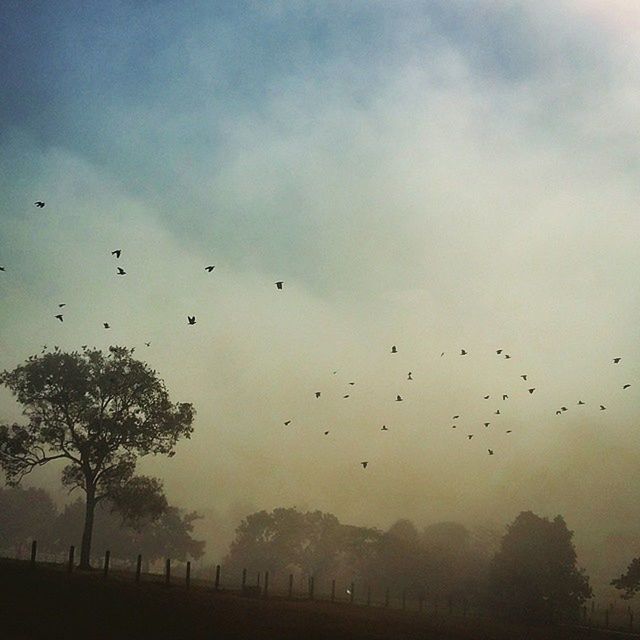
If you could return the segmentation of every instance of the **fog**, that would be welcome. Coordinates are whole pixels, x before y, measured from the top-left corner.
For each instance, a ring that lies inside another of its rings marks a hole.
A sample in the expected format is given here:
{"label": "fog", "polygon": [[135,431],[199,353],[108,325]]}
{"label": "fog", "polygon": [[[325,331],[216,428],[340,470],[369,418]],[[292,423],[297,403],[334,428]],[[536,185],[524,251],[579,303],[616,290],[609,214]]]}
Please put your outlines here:
{"label": "fog", "polygon": [[[289,506],[329,511],[347,523],[385,528],[403,516],[422,526],[446,519],[501,528],[523,510],[566,517],[587,572],[608,566],[615,577],[631,559],[605,541],[613,535],[637,537],[639,370],[637,115],[640,42],[632,29],[640,14],[632,2],[443,2],[411,3],[241,3],[233,11],[195,3],[192,11],[129,4],[66,11],[59,3],[32,13],[19,2],[8,4],[2,40],[13,61],[2,106],[0,275],[0,368],[11,368],[46,346],[130,345],[165,379],[173,400],[193,402],[198,412],[192,439],[179,444],[175,458],[141,459],[139,471],[163,478],[170,502],[206,515],[200,526],[211,560],[223,555],[239,520],[253,510]],[[28,483],[60,492],[59,468],[51,465],[29,476]],[[1,390],[0,420],[19,420],[21,408]],[[64,323],[53,317],[64,301]],[[116,278],[116,264],[126,268],[126,277]]]}

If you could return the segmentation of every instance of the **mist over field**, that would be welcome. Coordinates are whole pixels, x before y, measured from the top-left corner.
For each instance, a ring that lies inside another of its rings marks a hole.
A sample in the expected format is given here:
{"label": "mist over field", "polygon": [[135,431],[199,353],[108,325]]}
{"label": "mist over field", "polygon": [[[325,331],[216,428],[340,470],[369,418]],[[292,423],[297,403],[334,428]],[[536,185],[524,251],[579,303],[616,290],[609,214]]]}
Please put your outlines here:
{"label": "mist over field", "polygon": [[[159,372],[175,401],[194,403],[197,413],[192,438],[179,443],[175,458],[143,458],[139,471],[162,479],[170,503],[203,513],[197,529],[212,563],[224,555],[240,520],[253,511],[291,506],[334,513],[343,523],[386,529],[401,517],[421,527],[445,520],[500,531],[522,511],[563,516],[575,536],[579,560],[598,586],[621,573],[638,550],[640,327],[638,241],[639,153],[640,8],[627,0],[364,2],[349,2],[129,3],[3,3],[0,39],[5,63],[0,120],[0,369],[12,369],[43,348],[126,345]],[[61,504],[69,499],[59,482],[61,466],[49,465],[28,476],[26,484],[52,490]],[[20,421],[21,407],[1,388],[0,422]],[[64,323],[54,319],[64,302]]]}

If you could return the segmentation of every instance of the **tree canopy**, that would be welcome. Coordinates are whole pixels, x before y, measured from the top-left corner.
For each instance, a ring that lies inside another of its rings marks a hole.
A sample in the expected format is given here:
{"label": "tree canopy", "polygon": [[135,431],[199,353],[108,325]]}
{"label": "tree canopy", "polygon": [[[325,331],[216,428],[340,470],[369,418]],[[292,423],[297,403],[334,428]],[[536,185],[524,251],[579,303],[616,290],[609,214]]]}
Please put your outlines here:
{"label": "tree canopy", "polygon": [[629,565],[625,574],[623,574],[610,582],[617,589],[624,591],[622,597],[627,599],[633,597],[638,592],[640,592],[640,558],[635,558]]}
{"label": "tree canopy", "polygon": [[[106,354],[99,350],[86,348],[68,353],[57,350],[30,357],[25,364],[0,374],[0,384],[6,385],[21,405],[27,420],[26,425],[0,424],[0,463],[10,484],[16,484],[34,469],[55,460],[67,462],[61,474],[63,483],[70,488],[81,488],[86,494],[85,528],[81,548],[80,565],[88,568],[95,504],[110,496],[117,503],[126,503],[123,494],[128,483],[135,482],[130,493],[137,489],[139,494],[146,482],[133,479],[137,458],[149,454],[174,455],[176,442],[183,437],[190,437],[195,411],[189,403],[172,403],[163,381],[146,363],[133,358],[133,350],[112,345]],[[145,489],[149,495],[154,494],[152,484],[147,480]]]}

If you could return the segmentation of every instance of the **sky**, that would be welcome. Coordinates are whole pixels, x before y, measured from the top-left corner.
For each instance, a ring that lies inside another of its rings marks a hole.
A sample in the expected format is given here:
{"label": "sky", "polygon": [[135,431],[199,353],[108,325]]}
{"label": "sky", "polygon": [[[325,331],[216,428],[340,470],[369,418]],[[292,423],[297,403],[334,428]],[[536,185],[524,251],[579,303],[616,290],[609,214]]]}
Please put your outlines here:
{"label": "sky", "polygon": [[[0,88],[0,331],[0,368],[13,368],[45,345],[71,349],[126,344],[159,371],[175,401],[192,401],[198,413],[192,439],[179,444],[175,458],[142,459],[139,471],[163,478],[170,502],[205,513],[204,529],[213,554],[222,554],[240,518],[255,510],[286,506],[330,511],[347,523],[383,527],[404,516],[422,526],[444,519],[502,527],[522,510],[565,517],[589,566],[607,535],[640,535],[637,519],[640,383],[638,256],[639,136],[640,8],[628,0],[332,2],[7,2],[1,7],[0,48],[4,80]],[[57,466],[34,473],[28,482],[60,491]],[[4,389],[0,391],[0,420],[18,420],[21,409]],[[53,318],[64,301],[64,324]]]}

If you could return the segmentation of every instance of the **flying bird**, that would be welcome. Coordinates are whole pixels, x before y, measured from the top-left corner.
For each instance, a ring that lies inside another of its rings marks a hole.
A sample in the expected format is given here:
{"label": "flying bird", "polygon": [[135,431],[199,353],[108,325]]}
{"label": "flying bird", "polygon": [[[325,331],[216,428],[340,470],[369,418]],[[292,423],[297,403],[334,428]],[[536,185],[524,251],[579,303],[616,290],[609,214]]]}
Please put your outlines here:
{"label": "flying bird", "polygon": [[507,434],[512,433],[512,430],[507,430],[506,432]]}
{"label": "flying bird", "polygon": [[315,393],[315,397],[318,398],[320,398],[321,394],[321,392],[317,391]]}
{"label": "flying bird", "polygon": [[391,353],[393,353],[393,354],[397,353],[397,349],[395,345],[393,345],[391,349]]}
{"label": "flying bird", "polygon": [[283,288],[283,281],[276,281],[275,284],[278,290],[282,290]]}
{"label": "flying bird", "polygon": [[563,406],[561,407],[561,411],[565,412],[568,411],[567,407]]}
{"label": "flying bird", "polygon": [[55,319],[56,318],[61,322],[63,322],[63,315],[61,314],[57,314],[59,315],[55,315]]}
{"label": "flying bird", "polygon": [[452,425],[451,429],[452,428],[454,429],[457,428],[457,425]]}
{"label": "flying bird", "polygon": [[288,420],[284,422],[284,425],[287,426],[291,423],[291,420]]}
{"label": "flying bird", "polygon": [[109,323],[104,322],[103,325],[105,329],[110,329],[110,327]]}
{"label": "flying bird", "polygon": [[403,400],[403,398],[399,395],[397,395],[396,400],[397,402],[398,400],[398,402]]}
{"label": "flying bird", "polygon": [[488,454],[490,455],[494,455],[494,451],[492,449],[488,449]]}
{"label": "flying bird", "polygon": [[500,410],[498,410],[500,409],[496,410],[495,415],[500,415]]}
{"label": "flying bird", "polygon": [[505,359],[511,359],[511,356],[509,354],[505,354]]}
{"label": "flying bird", "polygon": [[412,376],[412,372],[409,372],[408,375],[407,379],[410,381],[414,380],[413,379]]}
{"label": "flying bird", "polygon": [[490,398],[490,395],[485,395],[484,398],[485,400]]}
{"label": "flying bird", "polygon": [[5,271],[5,267],[4,266],[0,266],[0,271],[4,271],[3,272]]}
{"label": "flying bird", "polygon": [[383,425],[381,429],[383,431],[388,431],[388,427],[387,429],[386,425]]}
{"label": "flying bird", "polygon": [[557,410],[556,413],[556,415],[561,415],[562,412],[559,410]]}
{"label": "flying bird", "polygon": [[617,357],[613,359],[613,363],[615,364],[618,364],[621,360],[622,358],[621,357]]}
{"label": "flying bird", "polygon": [[66,303],[61,303],[57,305],[59,306],[57,307],[62,308],[66,306]]}
{"label": "flying bird", "polygon": [[623,390],[625,390],[629,388],[630,388],[631,385],[630,384],[626,384],[622,386]]}
{"label": "flying bird", "polygon": [[524,374],[520,376],[525,382],[527,380],[527,376],[528,375]]}
{"label": "flying bird", "polygon": [[117,275],[126,275],[126,271],[121,267],[117,267]]}
{"label": "flying bird", "polygon": [[347,394],[342,397],[345,399],[346,399],[350,397],[350,396],[351,395]]}
{"label": "flying bird", "polygon": [[34,203],[36,207],[41,208],[42,208],[45,206],[45,202],[43,201],[37,201]]}
{"label": "flying bird", "polygon": [[195,325],[196,321],[196,317],[194,316],[187,316],[189,325]]}
{"label": "flying bird", "polygon": [[460,355],[462,356],[467,355],[467,351],[465,349],[461,349],[461,351]]}
{"label": "flying bird", "polygon": [[362,465],[364,469],[366,469],[368,464],[368,461],[362,461],[360,464]]}
{"label": "flying bird", "polygon": [[460,417],[460,415],[456,415],[451,418],[454,420],[459,419]]}
{"label": "flying bird", "polygon": [[498,349],[496,352],[496,354],[500,355],[501,353],[502,355],[503,349]]}
{"label": "flying bird", "polygon": [[472,439],[473,435],[474,434],[468,434],[467,436],[468,440]]}
{"label": "flying bird", "polygon": [[600,410],[602,411],[606,410],[606,407],[604,405],[600,405]]}
{"label": "flying bird", "polygon": [[504,400],[508,399],[508,395],[507,394],[503,394],[502,399]]}
{"label": "flying bird", "polygon": [[536,389],[534,388],[529,388],[528,391],[531,394],[533,394]]}
{"label": "flying bird", "polygon": [[579,405],[585,405],[585,403],[581,400],[580,400],[576,403]]}
{"label": "flying bird", "polygon": [[445,352],[442,352],[440,357],[443,357],[445,354]]}
{"label": "flying bird", "polygon": [[119,259],[121,255],[122,252],[121,249],[116,249],[111,252],[112,255],[116,257],[116,259]]}
{"label": "flying bird", "polygon": [[489,426],[490,424],[489,422],[485,422],[484,425],[485,428]]}
{"label": "flying bird", "polygon": [[215,266],[207,266],[206,268],[205,266],[205,271],[209,272],[210,273],[214,270]]}
{"label": "flying bird", "polygon": [[145,342],[145,346],[149,347],[151,346],[151,342]]}
{"label": "flying bird", "polygon": [[329,431],[325,431],[324,434],[325,436],[329,434]]}
{"label": "flying bird", "polygon": [[354,383],[356,382],[352,381],[348,383],[350,386],[354,386],[356,384]]}

